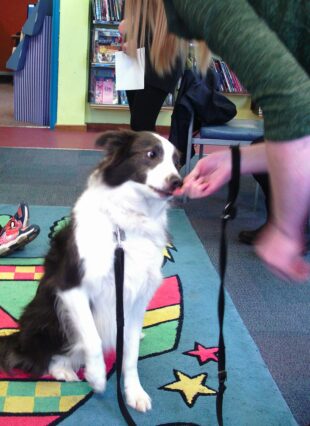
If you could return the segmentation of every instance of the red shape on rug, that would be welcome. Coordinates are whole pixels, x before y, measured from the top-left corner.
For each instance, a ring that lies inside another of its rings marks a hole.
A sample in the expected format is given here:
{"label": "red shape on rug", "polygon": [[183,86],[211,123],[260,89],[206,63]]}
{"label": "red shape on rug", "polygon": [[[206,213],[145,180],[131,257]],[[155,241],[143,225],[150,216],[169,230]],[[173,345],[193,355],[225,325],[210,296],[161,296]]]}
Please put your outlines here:
{"label": "red shape on rug", "polygon": [[150,310],[168,306],[176,305],[181,303],[181,295],[179,289],[178,281],[176,276],[172,276],[164,279],[161,285],[156,292],[147,309]]}
{"label": "red shape on rug", "polygon": [[16,321],[7,313],[2,309],[0,307],[0,329],[3,328],[3,329],[10,328],[18,328],[18,325]]}
{"label": "red shape on rug", "polygon": [[0,419],[0,426],[46,426],[57,420],[61,416],[15,416],[17,417],[11,416],[2,416],[1,414]]}

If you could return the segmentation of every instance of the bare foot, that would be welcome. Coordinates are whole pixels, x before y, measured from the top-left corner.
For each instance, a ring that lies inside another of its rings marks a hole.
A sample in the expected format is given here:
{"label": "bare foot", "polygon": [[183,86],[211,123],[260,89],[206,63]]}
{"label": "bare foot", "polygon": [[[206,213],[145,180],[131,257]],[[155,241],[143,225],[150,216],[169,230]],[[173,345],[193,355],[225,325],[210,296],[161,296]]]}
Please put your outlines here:
{"label": "bare foot", "polygon": [[310,277],[310,265],[302,258],[303,244],[291,238],[278,228],[271,223],[268,223],[261,232],[255,244],[255,250],[257,254],[274,274],[284,279],[288,279],[300,282],[305,281]]}

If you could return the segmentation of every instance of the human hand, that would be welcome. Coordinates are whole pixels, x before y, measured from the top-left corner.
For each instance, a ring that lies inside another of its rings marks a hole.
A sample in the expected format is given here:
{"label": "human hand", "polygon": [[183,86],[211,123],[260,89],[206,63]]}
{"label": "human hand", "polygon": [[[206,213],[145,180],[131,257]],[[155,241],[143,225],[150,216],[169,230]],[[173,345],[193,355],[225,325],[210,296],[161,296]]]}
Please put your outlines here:
{"label": "human hand", "polygon": [[214,193],[230,180],[231,176],[231,150],[228,148],[223,150],[212,153],[198,161],[198,162],[190,174],[184,179],[183,186],[175,190],[173,194],[175,196],[180,196],[185,195],[191,198],[200,198],[208,196]]}
{"label": "human hand", "polygon": [[127,53],[128,42],[124,41],[126,38],[126,22],[127,21],[123,20],[119,23],[118,29],[121,35],[122,41],[122,51],[125,53]]}
{"label": "human hand", "polygon": [[125,53],[127,53],[128,43],[126,42],[125,41],[122,45],[122,51]]}
{"label": "human hand", "polygon": [[123,20],[119,23],[118,30],[122,36],[124,36],[126,32],[126,22],[127,21]]}

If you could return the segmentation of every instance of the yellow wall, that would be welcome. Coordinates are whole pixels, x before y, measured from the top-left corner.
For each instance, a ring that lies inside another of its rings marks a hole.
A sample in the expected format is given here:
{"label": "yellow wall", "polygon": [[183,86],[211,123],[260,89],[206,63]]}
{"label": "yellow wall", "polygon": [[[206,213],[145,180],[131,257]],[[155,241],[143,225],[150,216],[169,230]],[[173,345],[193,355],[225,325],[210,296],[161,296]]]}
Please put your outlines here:
{"label": "yellow wall", "polygon": [[59,71],[58,94],[58,104],[57,125],[85,125],[85,103],[87,102],[88,80],[88,56],[89,34],[89,9],[90,0],[60,0],[60,27],[59,50]]}

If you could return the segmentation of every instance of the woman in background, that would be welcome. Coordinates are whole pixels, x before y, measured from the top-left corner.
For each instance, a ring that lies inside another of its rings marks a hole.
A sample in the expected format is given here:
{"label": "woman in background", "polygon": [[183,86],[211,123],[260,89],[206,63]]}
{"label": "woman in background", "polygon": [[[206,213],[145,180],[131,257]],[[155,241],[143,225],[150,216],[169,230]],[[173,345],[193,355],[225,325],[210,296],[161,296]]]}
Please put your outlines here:
{"label": "woman in background", "polygon": [[[160,111],[169,93],[173,94],[183,69],[181,58],[181,42],[175,35],[168,34],[166,17],[164,7],[162,2],[152,2],[147,4],[148,10],[145,20],[135,22],[137,26],[132,37],[137,37],[136,32],[139,32],[145,36],[140,40],[145,49],[145,72],[144,89],[138,90],[130,90],[126,91],[131,116],[130,125],[132,130],[139,131],[155,131],[156,122]],[[162,52],[164,58],[166,55],[166,50],[171,51],[178,56],[175,63],[170,63],[163,74],[157,73],[152,63],[152,58],[153,54],[151,46],[153,37],[157,40],[158,47]],[[128,36],[125,19],[119,24],[119,30],[125,40],[123,47],[124,52],[132,48],[132,38]]]}

